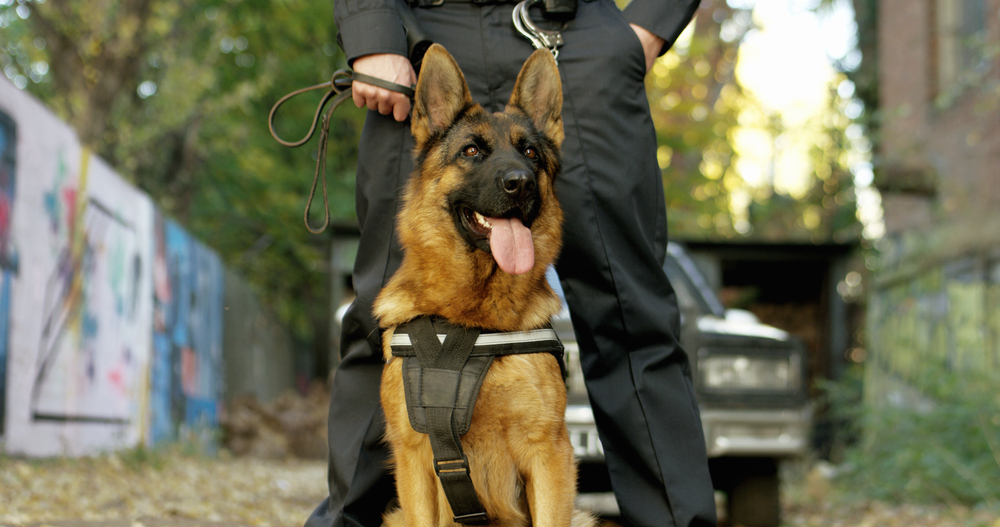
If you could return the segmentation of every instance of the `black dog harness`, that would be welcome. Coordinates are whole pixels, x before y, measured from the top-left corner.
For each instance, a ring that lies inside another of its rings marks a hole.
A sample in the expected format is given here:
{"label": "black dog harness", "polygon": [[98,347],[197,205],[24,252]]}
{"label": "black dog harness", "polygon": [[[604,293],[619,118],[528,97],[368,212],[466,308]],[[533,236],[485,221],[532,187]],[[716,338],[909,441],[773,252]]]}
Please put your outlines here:
{"label": "black dog harness", "polygon": [[557,359],[565,378],[566,373],[562,345],[553,329],[548,328],[519,332],[494,332],[454,325],[440,318],[423,316],[396,327],[390,342],[393,357],[402,357],[405,396],[410,424],[415,431],[429,435],[434,457],[434,467],[453,511],[455,523],[480,524],[488,522],[489,518],[477,495],[470,476],[468,460],[462,449],[460,436],[468,432],[476,399],[484,379],[495,358],[502,355],[536,353],[552,353]]}

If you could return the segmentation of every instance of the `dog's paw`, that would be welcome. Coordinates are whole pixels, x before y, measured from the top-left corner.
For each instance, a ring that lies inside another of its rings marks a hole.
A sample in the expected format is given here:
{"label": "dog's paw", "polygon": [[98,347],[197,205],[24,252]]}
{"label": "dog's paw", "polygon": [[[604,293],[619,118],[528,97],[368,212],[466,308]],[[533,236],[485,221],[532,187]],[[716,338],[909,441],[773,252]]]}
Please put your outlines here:
{"label": "dog's paw", "polygon": [[575,509],[571,521],[571,527],[597,527],[598,523],[596,517],[589,512]]}

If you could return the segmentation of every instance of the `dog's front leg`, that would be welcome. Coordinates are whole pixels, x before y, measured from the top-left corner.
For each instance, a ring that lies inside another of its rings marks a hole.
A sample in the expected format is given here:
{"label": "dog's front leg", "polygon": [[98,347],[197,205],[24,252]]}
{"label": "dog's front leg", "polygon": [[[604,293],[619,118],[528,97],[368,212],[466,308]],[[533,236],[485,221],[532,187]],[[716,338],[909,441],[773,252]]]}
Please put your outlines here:
{"label": "dog's front leg", "polygon": [[573,460],[572,446],[567,438],[546,444],[541,444],[529,458],[525,460],[525,488],[531,515],[533,527],[570,527],[576,491],[576,467]]}
{"label": "dog's front leg", "polygon": [[431,470],[429,461],[432,457],[428,442],[425,453],[423,448],[411,449],[402,449],[406,452],[394,453],[397,490],[406,527],[427,527],[440,525],[440,515],[438,509],[438,488],[435,473]]}
{"label": "dog's front leg", "polygon": [[386,420],[386,438],[392,450],[394,472],[401,510],[386,517],[386,526],[391,527],[428,527],[438,525],[437,496],[438,490],[436,478],[432,465],[433,453],[427,436],[414,431],[409,422],[402,379],[402,360],[397,358],[388,362],[382,374],[381,400]]}

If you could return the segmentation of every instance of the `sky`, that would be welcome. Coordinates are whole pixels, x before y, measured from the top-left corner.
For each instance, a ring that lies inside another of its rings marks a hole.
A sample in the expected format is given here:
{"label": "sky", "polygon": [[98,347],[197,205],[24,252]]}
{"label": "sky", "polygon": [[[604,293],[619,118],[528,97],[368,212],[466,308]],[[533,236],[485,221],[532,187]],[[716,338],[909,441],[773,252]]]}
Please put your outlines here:
{"label": "sky", "polygon": [[847,54],[853,30],[852,21],[836,20],[821,24],[819,17],[807,7],[813,3],[806,0],[759,0],[753,10],[754,23],[760,28],[750,30],[741,46],[736,72],[740,83],[754,94],[766,107],[779,112],[793,125],[821,110],[827,104],[826,87],[836,81],[837,73],[830,60]]}

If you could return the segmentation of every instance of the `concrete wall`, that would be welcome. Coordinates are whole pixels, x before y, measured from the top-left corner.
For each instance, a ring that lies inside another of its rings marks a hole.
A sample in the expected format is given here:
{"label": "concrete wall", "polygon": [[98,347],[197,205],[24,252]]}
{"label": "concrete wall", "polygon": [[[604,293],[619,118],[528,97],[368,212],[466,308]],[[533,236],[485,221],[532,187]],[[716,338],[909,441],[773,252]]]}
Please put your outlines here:
{"label": "concrete wall", "polygon": [[869,345],[873,352],[868,363],[867,395],[872,402],[885,403],[913,404],[919,400],[911,390],[936,377],[950,375],[1000,378],[1000,250],[996,249],[985,253],[957,258],[882,283],[870,298],[868,315]]}
{"label": "concrete wall", "polygon": [[290,335],[260,303],[247,284],[231,271],[226,271],[225,276],[226,301],[224,311],[224,327],[223,356],[225,364],[225,399],[229,400],[236,396],[252,394],[265,403],[276,398],[282,393],[296,384],[294,348]]}
{"label": "concrete wall", "polygon": [[3,436],[6,393],[6,376],[9,348],[11,290],[13,286],[13,282],[19,270],[19,259],[13,243],[12,217],[16,186],[16,155],[17,151],[16,134],[16,125],[10,117],[0,111],[0,436]]}
{"label": "concrete wall", "polygon": [[91,453],[105,446],[136,444],[145,437],[149,414],[141,399],[150,392],[147,372],[153,355],[152,242],[154,211],[151,201],[116,175],[104,162],[81,147],[73,131],[36,102],[4,79],[0,83],[0,108],[14,124],[13,138],[15,161],[7,177],[14,180],[14,193],[9,198],[6,255],[16,263],[8,268],[7,344],[5,434],[7,452],[34,455]]}
{"label": "concrete wall", "polygon": [[[252,391],[265,400],[293,386],[290,342],[237,278],[226,276],[218,255],[156,209],[150,198],[118,176],[108,165],[81,146],[74,132],[34,99],[0,77],[0,431],[6,452],[34,456],[89,454],[106,450],[184,439],[212,444],[225,395],[237,389]],[[226,377],[226,362],[234,364],[237,377]],[[226,299],[227,285],[236,296]],[[236,306],[227,316],[226,305]]]}

